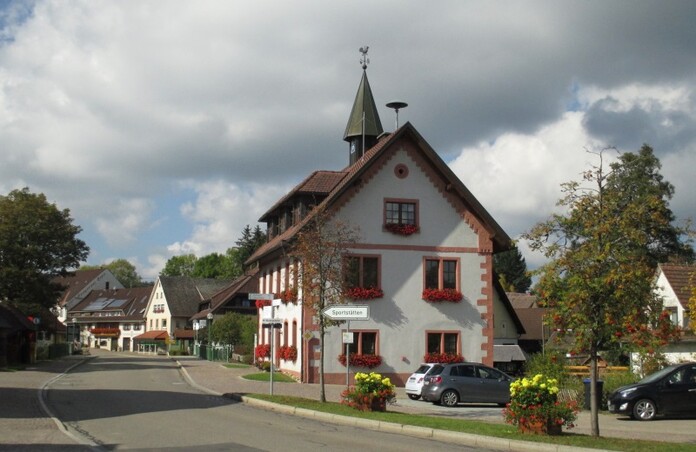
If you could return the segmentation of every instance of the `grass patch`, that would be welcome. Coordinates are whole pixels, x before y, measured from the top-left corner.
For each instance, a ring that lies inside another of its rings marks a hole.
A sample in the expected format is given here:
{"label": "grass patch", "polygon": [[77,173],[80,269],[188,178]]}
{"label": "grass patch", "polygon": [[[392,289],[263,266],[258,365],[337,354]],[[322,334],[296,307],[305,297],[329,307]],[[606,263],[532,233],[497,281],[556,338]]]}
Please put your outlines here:
{"label": "grass patch", "polygon": [[571,432],[565,432],[559,436],[539,436],[520,433],[511,425],[461,419],[454,419],[394,412],[361,412],[347,406],[332,402],[321,403],[315,400],[289,396],[262,394],[247,394],[246,396],[281,404],[334,414],[422,427],[510,439],[551,444],[620,451],[651,451],[660,452],[667,450],[680,452],[696,450],[695,445],[603,437],[595,438],[588,435],[575,434]]}
{"label": "grass patch", "polygon": [[[270,372],[259,372],[261,373],[256,373],[242,376],[242,378],[250,380],[257,381],[270,382]],[[284,374],[278,372],[274,372],[273,377],[273,382],[290,383],[296,383],[296,380]]]}
{"label": "grass patch", "polygon": [[230,363],[228,364],[224,364],[224,367],[232,369],[247,369],[251,367],[250,365],[244,364],[234,364]]}

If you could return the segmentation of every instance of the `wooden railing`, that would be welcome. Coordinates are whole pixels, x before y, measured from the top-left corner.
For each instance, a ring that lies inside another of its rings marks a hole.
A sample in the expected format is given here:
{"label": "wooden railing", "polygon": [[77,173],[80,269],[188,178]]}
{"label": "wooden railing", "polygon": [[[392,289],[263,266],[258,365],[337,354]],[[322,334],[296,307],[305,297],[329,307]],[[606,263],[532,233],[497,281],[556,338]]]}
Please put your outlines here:
{"label": "wooden railing", "polygon": [[[590,366],[565,366],[566,371],[571,375],[582,377],[590,377]],[[626,372],[630,369],[626,366],[599,366],[598,369],[599,375],[604,375],[610,373],[619,373]]]}

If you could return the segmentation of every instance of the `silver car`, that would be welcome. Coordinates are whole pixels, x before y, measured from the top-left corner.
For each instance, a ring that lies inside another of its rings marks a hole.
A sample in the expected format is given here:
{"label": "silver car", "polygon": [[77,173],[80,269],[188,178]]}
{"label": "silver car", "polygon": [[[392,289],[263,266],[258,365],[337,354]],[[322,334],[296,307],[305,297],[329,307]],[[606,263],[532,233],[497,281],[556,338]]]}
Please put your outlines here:
{"label": "silver car", "polygon": [[452,407],[461,402],[494,403],[504,406],[510,401],[509,387],[514,378],[496,369],[491,368],[479,363],[451,363],[449,364],[437,364],[425,376],[421,393],[423,400]]}

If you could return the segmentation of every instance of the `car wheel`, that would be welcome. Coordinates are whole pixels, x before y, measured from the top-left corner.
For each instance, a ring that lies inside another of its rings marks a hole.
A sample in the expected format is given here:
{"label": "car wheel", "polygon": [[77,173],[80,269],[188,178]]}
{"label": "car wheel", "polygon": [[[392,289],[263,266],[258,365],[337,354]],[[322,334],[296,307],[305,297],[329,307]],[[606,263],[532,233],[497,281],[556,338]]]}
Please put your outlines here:
{"label": "car wheel", "polygon": [[440,400],[442,404],[449,407],[453,407],[457,405],[459,401],[459,397],[456,391],[450,389],[443,392],[441,396]]}
{"label": "car wheel", "polygon": [[420,395],[411,394],[407,394],[410,399],[412,400],[416,400],[420,399]]}
{"label": "car wheel", "polygon": [[657,413],[656,405],[652,400],[646,399],[639,399],[635,404],[633,408],[633,417],[638,420],[645,421],[653,420]]}

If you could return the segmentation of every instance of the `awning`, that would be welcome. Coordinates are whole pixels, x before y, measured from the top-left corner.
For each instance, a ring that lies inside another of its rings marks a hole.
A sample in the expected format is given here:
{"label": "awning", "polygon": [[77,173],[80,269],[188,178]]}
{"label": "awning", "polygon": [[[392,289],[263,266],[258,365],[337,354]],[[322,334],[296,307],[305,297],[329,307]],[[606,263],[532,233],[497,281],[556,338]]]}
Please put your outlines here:
{"label": "awning", "polygon": [[169,339],[169,335],[168,335],[167,331],[156,330],[158,331],[149,331],[137,336],[132,339],[135,341],[165,341]]}
{"label": "awning", "polygon": [[494,345],[494,362],[505,362],[522,361],[526,361],[526,357],[519,345]]}
{"label": "awning", "polygon": [[194,330],[184,329],[176,329],[174,333],[174,338],[177,339],[194,339],[195,334]]}

